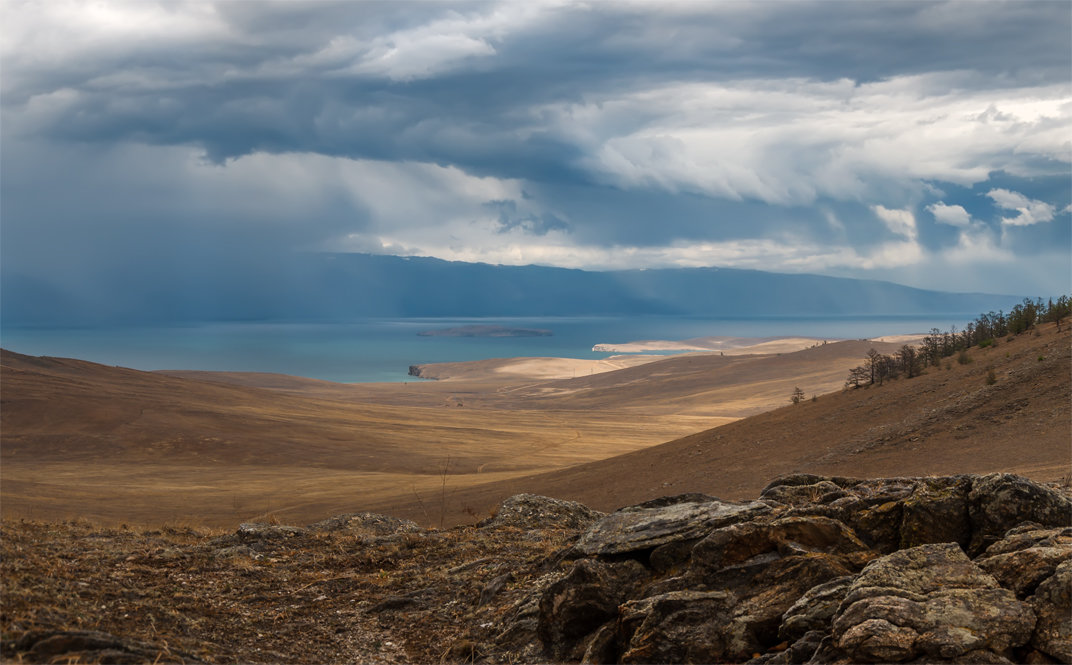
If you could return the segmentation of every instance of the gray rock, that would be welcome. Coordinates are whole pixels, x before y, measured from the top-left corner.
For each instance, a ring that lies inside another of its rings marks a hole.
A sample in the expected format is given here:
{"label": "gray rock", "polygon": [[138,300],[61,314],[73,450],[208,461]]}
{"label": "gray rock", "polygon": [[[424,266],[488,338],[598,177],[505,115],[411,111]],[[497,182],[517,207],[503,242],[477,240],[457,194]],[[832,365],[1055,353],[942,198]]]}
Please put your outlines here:
{"label": "gray rock", "polygon": [[814,656],[826,635],[823,631],[815,630],[807,632],[787,648],[785,660],[787,664],[801,664],[806,663]]}
{"label": "gray rock", "polygon": [[547,587],[540,597],[537,634],[548,655],[556,660],[578,660],[584,653],[588,645],[588,637],[602,625],[617,618],[619,605],[632,595],[647,576],[647,570],[636,561],[628,560],[616,563],[609,563],[588,559],[583,559],[576,562],[570,572]]}
{"label": "gray rock", "polygon": [[1039,584],[1054,573],[1059,564],[1072,558],[1072,528],[1045,529],[1032,524],[1013,529],[1000,541],[991,545],[983,555],[974,559],[975,563],[995,577],[1002,586],[1012,590],[1022,599],[1032,595]]}
{"label": "gray rock", "polygon": [[911,495],[901,501],[902,509],[902,518],[899,531],[901,550],[925,544],[954,542],[963,547],[969,546],[972,531],[968,507],[968,497],[971,487],[971,480],[968,476],[921,478]]}
{"label": "gray rock", "polygon": [[844,556],[847,566],[861,567],[875,555],[846,525],[835,520],[817,516],[780,518],[769,522],[755,521],[732,525],[715,530],[693,548],[690,574],[713,586],[720,583],[710,576],[725,577],[718,572],[754,561],[765,558],[771,560],[785,556],[821,553]]}
{"label": "gray rock", "polygon": [[829,504],[850,494],[845,490],[826,478],[810,484],[783,484],[769,487],[761,493],[760,498],[765,500],[776,501],[783,504],[796,506],[808,504]]}
{"label": "gray rock", "polygon": [[618,634],[623,648],[620,663],[707,663],[723,661],[726,656],[728,636],[724,633],[724,627],[732,613],[736,598],[732,593],[723,592],[678,591],[628,602],[623,605],[618,623]]}
{"label": "gray rock", "polygon": [[342,531],[370,538],[382,537],[405,533],[415,533],[421,531],[420,527],[412,521],[369,512],[357,512],[337,515],[308,526],[308,530],[319,532],[338,532]]}
{"label": "gray rock", "polygon": [[647,550],[672,542],[701,538],[717,528],[747,520],[769,512],[771,508],[766,504],[758,501],[741,504],[713,501],[703,503],[685,502],[658,507],[619,511],[605,516],[590,527],[582,536],[576,546],[582,553],[605,555]]}
{"label": "gray rock", "polygon": [[1038,617],[1038,621],[1031,639],[1032,646],[1059,662],[1072,664],[1072,560],[1065,560],[1058,566],[1053,574],[1039,584],[1034,594],[1029,601]]}
{"label": "gray rock", "polygon": [[716,530],[695,546],[688,570],[678,583],[680,587],[734,592],[738,599],[731,616],[724,626],[726,657],[742,661],[777,644],[779,627],[786,612],[810,589],[825,582],[857,572],[875,555],[844,524],[824,517],[811,516],[783,518],[769,521],[760,520],[732,525]]}
{"label": "gray rock", "polygon": [[300,527],[268,524],[264,523],[241,523],[235,534],[241,543],[256,543],[268,541],[281,541],[303,535],[308,532]]}
{"label": "gray rock", "polygon": [[832,624],[832,636],[839,651],[853,662],[896,662],[922,658],[932,661],[952,661],[976,653],[970,658],[1001,657],[1011,648],[1023,645],[1030,639],[1035,623],[1035,613],[1028,604],[1018,600],[1012,592],[999,587],[996,580],[969,560],[958,545],[950,543],[924,545],[890,554],[869,564],[852,584]]}
{"label": "gray rock", "polygon": [[[841,576],[813,587],[807,591],[783,614],[778,633],[779,638],[792,643],[811,633],[828,631],[831,621],[855,577],[851,576]],[[818,647],[817,639],[814,648]]]}
{"label": "gray rock", "polygon": [[606,514],[591,509],[577,502],[524,493],[509,497],[502,503],[493,517],[481,523],[481,527],[495,528],[502,527],[513,527],[525,529],[545,529],[549,528],[572,529],[585,529]]}
{"label": "gray rock", "polygon": [[659,508],[684,503],[708,503],[721,500],[717,497],[701,493],[684,493],[676,495],[659,497],[641,503],[619,508],[616,512],[635,512],[652,508]]}
{"label": "gray rock", "polygon": [[597,630],[589,641],[581,661],[585,665],[597,665],[605,663],[618,663],[617,631],[615,622],[608,622]]}
{"label": "gray rock", "polygon": [[972,526],[972,537],[968,553],[975,555],[982,553],[992,544],[1003,538],[1009,530],[1026,522],[1033,522],[1043,527],[1063,527],[1072,526],[1072,499],[1052,488],[1041,485],[1022,477],[1010,474],[991,474],[974,479],[969,496],[969,510]]}

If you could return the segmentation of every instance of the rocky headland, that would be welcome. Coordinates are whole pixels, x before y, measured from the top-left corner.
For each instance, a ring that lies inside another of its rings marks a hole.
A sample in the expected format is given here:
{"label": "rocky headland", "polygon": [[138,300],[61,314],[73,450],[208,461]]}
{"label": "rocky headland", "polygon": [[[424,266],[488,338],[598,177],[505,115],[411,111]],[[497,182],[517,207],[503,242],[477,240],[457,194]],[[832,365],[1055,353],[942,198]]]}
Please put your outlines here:
{"label": "rocky headland", "polygon": [[81,523],[6,522],[3,526],[3,658],[28,662],[342,662],[828,663],[892,662],[1057,663],[1072,662],[1072,493],[1064,486],[1040,484],[1011,474],[862,479],[799,474],[775,479],[753,501],[729,502],[699,493],[666,497],[604,514],[577,503],[531,495],[513,496],[482,522],[445,530],[423,529],[411,522],[365,513],[342,515],[305,527],[249,523],[230,533],[207,533],[188,528],[141,531],[100,528]]}

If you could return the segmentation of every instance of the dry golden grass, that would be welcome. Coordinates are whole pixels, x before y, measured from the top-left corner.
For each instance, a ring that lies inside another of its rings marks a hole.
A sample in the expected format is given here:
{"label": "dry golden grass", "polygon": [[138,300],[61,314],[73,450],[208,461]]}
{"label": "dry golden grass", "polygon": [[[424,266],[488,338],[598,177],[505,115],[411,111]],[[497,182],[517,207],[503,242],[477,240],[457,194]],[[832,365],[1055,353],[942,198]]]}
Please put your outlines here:
{"label": "dry golden grass", "polygon": [[[177,376],[108,367],[75,360],[27,357],[4,351],[0,371],[3,515],[43,519],[88,516],[98,520],[147,524],[184,518],[219,527],[272,512],[289,521],[309,522],[331,513],[409,505],[407,517],[438,525],[446,497],[472,486],[549,471],[637,450],[782,404],[796,382],[818,391],[836,386],[860,354],[859,343],[845,343],[782,356],[687,356],[589,377],[567,380],[345,385],[276,375],[188,373]],[[455,523],[466,515],[462,504],[446,522]]]}
{"label": "dry golden grass", "polygon": [[[81,515],[109,523],[156,524],[169,519],[222,527],[270,514],[287,523],[308,523],[332,514],[367,510],[406,517],[433,526],[471,522],[511,494],[524,491],[577,499],[602,510],[682,491],[702,491],[729,498],[750,498],[774,475],[800,470],[862,476],[1008,470],[1043,480],[1056,480],[1070,468],[1069,336],[1045,325],[1040,333],[971,352],[978,362],[930,369],[926,376],[855,392],[839,392],[848,369],[860,363],[871,345],[886,353],[898,347],[861,342],[831,343],[791,354],[746,356],[686,355],[581,378],[554,381],[436,382],[343,385],[275,375],[190,373],[174,376],[119,369],[70,360],[29,358],[4,351],[0,373],[3,515],[58,520]],[[784,408],[795,385],[806,391],[804,403]],[[985,374],[993,368],[998,381],[987,386]]]}
{"label": "dry golden grass", "polygon": [[[17,640],[36,631],[101,631],[144,646],[144,653],[134,662],[180,662],[191,657],[217,663],[464,662],[476,646],[492,640],[491,626],[517,601],[574,532],[546,528],[535,538],[517,529],[480,530],[473,527],[372,538],[345,531],[303,533],[284,540],[255,543],[253,549],[228,553],[229,542],[218,530],[169,526],[149,529],[99,526],[86,520],[52,523],[7,520],[0,524],[0,658],[15,663],[20,651]],[[507,570],[511,576],[494,595],[482,594],[489,581]],[[76,654],[60,654],[61,662],[88,662]]]}

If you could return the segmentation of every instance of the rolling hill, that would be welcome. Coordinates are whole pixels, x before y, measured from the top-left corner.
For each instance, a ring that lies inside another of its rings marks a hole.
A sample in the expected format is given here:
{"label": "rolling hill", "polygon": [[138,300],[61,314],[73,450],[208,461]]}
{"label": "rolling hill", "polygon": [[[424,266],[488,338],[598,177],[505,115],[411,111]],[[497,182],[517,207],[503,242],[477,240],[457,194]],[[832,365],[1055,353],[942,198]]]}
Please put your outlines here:
{"label": "rolling hill", "polygon": [[[750,497],[775,474],[804,471],[855,476],[1010,471],[1047,481],[1061,478],[1071,467],[1069,336],[1050,325],[989,348],[971,350],[971,364],[950,363],[916,378],[842,393],[844,376],[872,345],[887,353],[896,346],[859,341],[832,343],[782,355],[684,355],[575,379],[450,381],[409,384],[338,384],[276,375],[184,373],[180,376],[143,372],[66,359],[28,357],[5,351],[0,358],[3,515],[54,519],[78,515],[111,522],[155,523],[177,519],[212,525],[231,524],[271,512],[289,522],[311,521],[335,513],[370,510],[437,524],[473,521],[509,495],[523,491],[575,499],[603,510],[675,492],[700,491],[728,498]],[[778,409],[796,385],[819,398]],[[992,367],[998,380],[989,386],[984,377]]]}

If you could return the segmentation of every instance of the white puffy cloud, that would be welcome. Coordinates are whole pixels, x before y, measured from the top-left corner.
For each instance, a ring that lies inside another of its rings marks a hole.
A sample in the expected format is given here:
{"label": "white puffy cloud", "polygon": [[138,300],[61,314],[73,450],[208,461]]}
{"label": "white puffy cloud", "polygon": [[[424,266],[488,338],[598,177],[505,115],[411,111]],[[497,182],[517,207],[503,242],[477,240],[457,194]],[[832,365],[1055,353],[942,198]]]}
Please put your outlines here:
{"label": "white puffy cloud", "polygon": [[962,228],[970,225],[972,221],[971,216],[966,209],[959,205],[948,205],[943,202],[938,202],[925,207],[932,214],[937,222],[948,225]]}
{"label": "white puffy cloud", "polygon": [[553,105],[543,111],[551,115],[561,136],[585,148],[580,164],[607,182],[622,187],[650,186],[735,199],[748,198],[781,205],[808,204],[823,196],[843,200],[865,200],[881,194],[891,183],[920,193],[925,190],[924,180],[937,180],[967,185],[985,181],[994,170],[1030,175],[1039,156],[1068,164],[1067,131],[1072,122],[1072,94],[1068,84],[980,91],[960,89],[970,75],[944,72],[926,75],[902,76],[865,84],[844,80],[777,79],[673,84],[577,104]]}
{"label": "white puffy cloud", "polygon": [[1018,211],[1016,217],[1006,217],[1002,218],[1002,224],[1008,226],[1028,226],[1052,221],[1056,213],[1055,206],[1045,202],[1031,199],[1018,192],[998,188],[990,190],[987,194],[999,208]]}
{"label": "white puffy cloud", "polygon": [[915,241],[918,237],[918,231],[914,214],[910,210],[904,209],[889,209],[881,205],[876,205],[872,207],[876,215],[886,226],[891,232],[904,238],[911,241]]}

